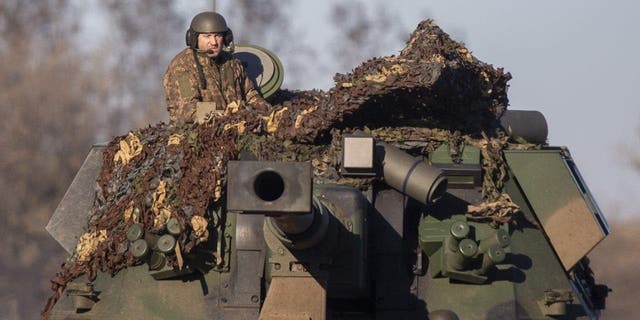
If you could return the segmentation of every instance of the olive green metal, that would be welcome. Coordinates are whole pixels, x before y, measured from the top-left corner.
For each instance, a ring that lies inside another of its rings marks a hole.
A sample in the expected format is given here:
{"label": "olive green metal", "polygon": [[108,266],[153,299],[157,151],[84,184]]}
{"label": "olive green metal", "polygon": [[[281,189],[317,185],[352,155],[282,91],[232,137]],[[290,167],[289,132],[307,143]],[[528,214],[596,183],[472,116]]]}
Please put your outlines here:
{"label": "olive green metal", "polygon": [[[606,222],[600,213],[577,169],[570,158],[566,149],[549,149],[524,151],[509,150],[504,153],[510,169],[513,173],[526,197],[558,255],[566,271],[572,270],[573,266],[604,238],[609,232]],[[568,232],[568,230],[579,230],[579,232]]]}
{"label": "olive green metal", "polygon": [[190,26],[193,31],[200,33],[223,33],[228,31],[229,29],[223,16],[215,12],[203,12],[196,15],[192,20]]}
{"label": "olive green metal", "polygon": [[382,173],[386,183],[395,189],[423,204],[430,204],[435,202],[441,198],[445,193],[447,188],[447,179],[443,174],[442,170],[429,165],[421,159],[417,159],[402,151],[388,144],[378,141],[376,144],[376,153],[377,161],[382,164]]}
{"label": "olive green metal", "polygon": [[73,307],[79,312],[86,312],[92,309],[95,304],[98,300],[99,292],[95,292],[93,283],[79,282],[72,282],[67,285],[66,292],[71,299]]}
{"label": "olive green metal", "polygon": [[434,254],[442,247],[444,239],[451,237],[451,224],[447,224],[446,221],[440,221],[428,216],[420,221],[418,232],[420,248],[429,256]]}
{"label": "olive green metal", "polygon": [[[158,281],[149,275],[149,268],[145,265],[125,268],[114,275],[107,273],[99,273],[95,282],[96,290],[102,291],[99,295],[99,302],[95,304],[89,313],[84,313],[81,317],[87,319],[211,319],[212,317],[206,313],[209,296],[204,296],[201,281]],[[211,272],[201,276],[207,285],[213,288],[220,287],[220,273]]]}
{"label": "olive green metal", "polygon": [[556,302],[547,307],[546,310],[545,315],[557,317],[558,316],[563,316],[567,314],[567,303],[565,302]]}
{"label": "olive green metal", "polygon": [[282,232],[286,234],[293,235],[300,234],[304,232],[312,225],[314,219],[314,215],[311,211],[310,213],[295,216],[291,215],[286,215],[270,217],[267,219],[270,219],[274,225],[277,225],[277,228]]}
{"label": "olive green metal", "polygon": [[[481,153],[479,148],[471,145],[464,145],[459,159],[462,164],[479,164],[481,159]],[[449,144],[444,143],[440,146],[430,154],[430,161],[434,163],[453,163],[451,152]]]}
{"label": "olive green metal", "polygon": [[506,255],[503,249],[499,247],[490,247],[484,254],[493,264],[497,264],[502,262],[506,259]]}
{"label": "olive green metal", "polygon": [[[429,310],[452,310],[460,319],[516,319],[515,310],[511,310],[508,306],[514,305],[515,298],[513,284],[508,281],[487,281],[488,277],[480,274],[473,267],[481,268],[481,260],[469,265],[461,270],[451,269],[451,252],[448,248],[448,243],[452,238],[450,230],[453,223],[464,219],[464,215],[454,215],[449,219],[444,219],[430,215],[425,215],[420,223],[419,234],[422,246],[423,240],[427,248],[438,248],[429,255],[429,271],[430,277],[425,277],[419,280],[419,286],[428,288],[424,296],[429,305]],[[468,236],[483,239],[496,232],[486,224],[468,221],[468,226],[474,231]],[[501,310],[506,313],[494,314],[494,310]],[[462,297],[470,303],[460,303]],[[458,259],[462,260],[462,254],[458,253]],[[480,258],[473,257],[468,260],[473,261]],[[497,306],[507,306],[504,310]],[[440,246],[436,246],[438,237]]]}
{"label": "olive green metal", "polygon": [[166,262],[166,258],[164,254],[154,251],[152,251],[152,253],[148,261],[147,262],[150,270],[154,271],[155,270],[159,270],[163,268],[165,266]]}
{"label": "olive green metal", "polygon": [[271,60],[274,65],[274,75],[266,85],[260,89],[261,94],[266,98],[274,94],[278,90],[279,90],[283,82],[284,78],[284,68],[282,63],[276,54],[269,50],[262,48],[260,48],[268,54]]}
{"label": "olive green metal", "polygon": [[448,245],[449,246],[447,246],[450,252],[457,252],[459,248],[459,241],[461,241],[457,239],[453,236],[450,236],[449,238]]}
{"label": "olive green metal", "polygon": [[[513,284],[515,298],[523,312],[536,319],[545,319],[537,300],[544,296],[544,292],[550,288],[555,288],[565,290],[572,290],[570,281],[566,276],[563,267],[554,250],[542,230],[532,227],[528,227],[512,233],[509,249],[520,257],[516,262],[524,266],[517,269],[523,279],[537,279],[537,281],[528,281]],[[525,196],[514,179],[510,177],[505,184],[505,191],[510,195],[512,200],[519,206],[523,216],[530,221],[535,221],[536,217],[535,213],[527,202]],[[585,319],[589,317],[582,312],[582,317],[575,316],[574,319]]]}
{"label": "olive green metal", "polygon": [[493,247],[506,248],[510,243],[510,237],[507,231],[503,229],[497,229],[495,233],[488,237],[480,241],[478,248],[478,253],[483,253]]}
{"label": "olive green metal", "polygon": [[159,252],[165,253],[169,253],[173,251],[175,247],[176,243],[175,237],[169,234],[166,234],[159,237],[156,243],[156,247]]}
{"label": "olive green metal", "polygon": [[265,224],[271,233],[285,246],[292,249],[303,249],[310,248],[318,244],[326,235],[329,223],[329,213],[324,205],[315,197],[313,197],[313,204],[311,212],[303,215],[285,215],[278,217],[267,217]]}
{"label": "olive green metal", "polygon": [[572,291],[568,290],[556,289],[548,289],[544,291],[544,296],[538,302],[540,309],[544,315],[554,317],[559,317],[567,315],[568,309],[568,304],[572,303],[574,299]]}
{"label": "olive green metal", "polygon": [[95,304],[97,299],[91,299],[91,298],[84,295],[75,295],[68,293],[72,300],[72,303],[76,310],[80,312],[84,312],[91,309]]}
{"label": "olive green metal", "polygon": [[[465,270],[470,260],[477,252],[477,244],[473,240],[469,239],[463,239],[459,241],[456,250],[450,250],[447,254],[446,252],[445,258],[447,262],[447,267],[458,271]],[[451,249],[451,245],[448,246]]]}
{"label": "olive green metal", "polygon": [[450,310],[434,310],[428,314],[428,319],[431,320],[459,320],[459,318],[456,314],[456,313]]}
{"label": "olive green metal", "polygon": [[478,273],[482,275],[486,274],[489,268],[504,261],[506,256],[505,252],[501,247],[493,246],[486,250],[483,255],[482,261],[482,265],[478,272]]}
{"label": "olive green metal", "polygon": [[[359,190],[347,186],[318,184],[313,187],[314,208],[322,204],[321,217],[327,217],[325,229],[322,233],[324,237],[314,246],[302,249],[297,246],[290,246],[283,242],[283,238],[274,231],[274,226],[266,218],[263,230],[268,249],[265,270],[265,276],[268,284],[273,277],[300,277],[311,276],[319,278],[327,277],[327,272],[331,273],[327,281],[327,294],[329,298],[353,299],[366,297],[370,295],[369,283],[370,279],[369,274],[367,236],[369,213],[369,203]],[[326,269],[330,262],[335,266],[332,270]]]}
{"label": "olive green metal", "polygon": [[466,222],[462,221],[455,221],[451,226],[450,230],[451,234],[455,239],[460,240],[467,237],[469,235],[470,229],[469,225]]}
{"label": "olive green metal", "polygon": [[260,46],[245,44],[237,44],[234,48],[233,56],[242,61],[245,66],[246,71],[249,77],[254,81],[263,97],[267,98],[275,93],[282,85],[284,78],[284,68],[282,63],[276,54],[269,50]]}
{"label": "olive green metal", "polygon": [[133,242],[144,237],[144,228],[142,224],[137,223],[132,225],[128,228],[126,236],[129,241],[129,242]]}
{"label": "olive green metal", "polygon": [[451,224],[450,231],[451,235],[448,244],[449,250],[456,253],[459,249],[459,241],[467,237],[470,231],[469,225],[463,221],[457,221]]}
{"label": "olive green metal", "polygon": [[470,258],[474,256],[477,252],[478,248],[476,242],[470,239],[462,239],[459,244],[459,251],[462,255],[462,256],[466,258]]}
{"label": "olive green metal", "polygon": [[172,235],[177,236],[182,232],[182,228],[177,218],[173,217],[168,220],[166,227],[168,233]]}
{"label": "olive green metal", "polygon": [[149,246],[145,240],[143,239],[138,239],[129,245],[129,250],[134,257],[138,259],[142,259],[146,257],[148,254],[150,250],[149,251]]}

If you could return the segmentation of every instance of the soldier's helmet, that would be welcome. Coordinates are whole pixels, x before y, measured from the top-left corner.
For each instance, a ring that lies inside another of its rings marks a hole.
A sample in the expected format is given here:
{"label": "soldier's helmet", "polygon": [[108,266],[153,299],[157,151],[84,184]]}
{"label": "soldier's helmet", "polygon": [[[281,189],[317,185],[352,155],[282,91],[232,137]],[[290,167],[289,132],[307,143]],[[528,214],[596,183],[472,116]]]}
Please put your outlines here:
{"label": "soldier's helmet", "polygon": [[196,50],[197,44],[197,38],[200,33],[222,33],[226,36],[224,41],[226,46],[232,41],[231,37],[232,33],[223,16],[215,12],[209,11],[205,12],[202,12],[196,15],[192,20],[190,26],[186,34],[186,45]]}
{"label": "soldier's helmet", "polygon": [[191,23],[190,28],[194,31],[200,33],[223,33],[228,32],[229,29],[223,16],[215,12],[203,12],[196,15],[193,19]]}

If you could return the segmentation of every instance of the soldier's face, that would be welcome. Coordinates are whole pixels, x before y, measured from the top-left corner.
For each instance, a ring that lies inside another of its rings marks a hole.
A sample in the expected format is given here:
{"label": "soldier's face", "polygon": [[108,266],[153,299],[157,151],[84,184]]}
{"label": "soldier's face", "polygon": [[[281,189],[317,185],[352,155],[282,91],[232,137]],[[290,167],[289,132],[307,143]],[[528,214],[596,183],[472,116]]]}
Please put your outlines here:
{"label": "soldier's face", "polygon": [[208,51],[207,54],[210,57],[214,58],[218,56],[222,50],[223,44],[223,39],[224,37],[222,33],[202,33],[198,35],[198,48],[201,50]]}

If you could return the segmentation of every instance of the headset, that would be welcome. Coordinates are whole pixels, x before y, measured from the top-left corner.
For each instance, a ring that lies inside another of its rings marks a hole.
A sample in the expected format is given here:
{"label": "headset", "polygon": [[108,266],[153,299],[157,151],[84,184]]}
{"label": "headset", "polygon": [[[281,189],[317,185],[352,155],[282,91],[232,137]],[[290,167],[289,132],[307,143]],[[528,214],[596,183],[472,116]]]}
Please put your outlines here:
{"label": "headset", "polygon": [[[190,27],[186,32],[185,38],[187,46],[195,50],[198,50],[197,46],[198,44],[198,36],[200,33],[195,31]],[[231,29],[227,27],[227,31],[223,33],[223,44],[226,48],[233,44],[233,33]]]}
{"label": "headset", "polygon": [[[197,48],[199,32],[196,32],[191,26],[187,31],[185,37],[186,45],[193,50],[193,54],[196,64],[199,78],[200,82],[200,87],[206,90],[207,86],[203,71],[202,66],[196,56],[196,52],[201,52],[200,48]],[[233,52],[234,48],[233,41],[233,34],[231,29],[227,27],[227,31],[223,33],[223,44],[229,51]]]}

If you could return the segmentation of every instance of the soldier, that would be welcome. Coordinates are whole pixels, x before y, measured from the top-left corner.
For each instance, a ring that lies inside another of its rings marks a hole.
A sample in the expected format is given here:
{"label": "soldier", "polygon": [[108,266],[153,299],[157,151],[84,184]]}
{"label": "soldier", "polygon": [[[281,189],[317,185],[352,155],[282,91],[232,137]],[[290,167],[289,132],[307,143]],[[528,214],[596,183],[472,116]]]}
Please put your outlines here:
{"label": "soldier", "polygon": [[223,16],[215,12],[201,12],[194,17],[186,34],[186,43],[188,47],[174,57],[163,77],[163,84],[165,91],[170,122],[182,121],[187,122],[201,121],[216,112],[222,112],[229,108],[245,107],[254,109],[261,113],[269,112],[271,105],[263,99],[253,83],[248,77],[242,63],[222,48],[232,45],[233,35]]}

